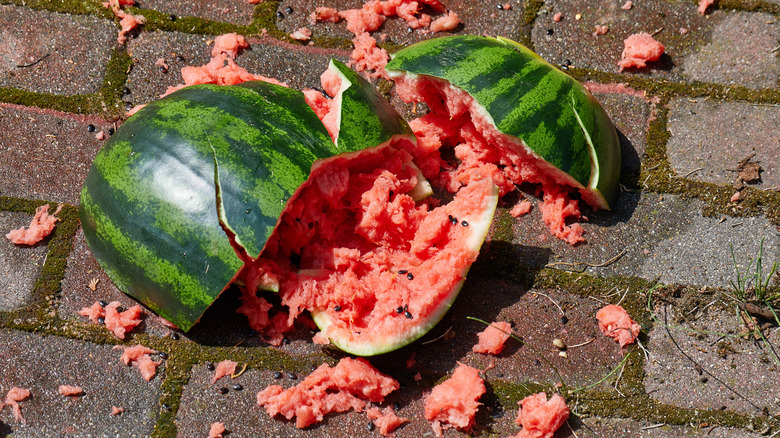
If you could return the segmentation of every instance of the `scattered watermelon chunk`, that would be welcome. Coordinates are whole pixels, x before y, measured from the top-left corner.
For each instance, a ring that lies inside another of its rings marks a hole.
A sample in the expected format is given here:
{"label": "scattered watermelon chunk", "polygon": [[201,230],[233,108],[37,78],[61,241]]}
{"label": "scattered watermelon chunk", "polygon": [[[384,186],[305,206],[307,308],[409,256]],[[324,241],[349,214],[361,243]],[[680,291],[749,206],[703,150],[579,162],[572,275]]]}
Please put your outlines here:
{"label": "scattered watermelon chunk", "polygon": [[698,12],[702,15],[706,15],[707,9],[713,4],[714,4],[715,0],[699,0],[698,9],[697,7]]}
{"label": "scattered watermelon chunk", "polygon": [[208,438],[223,438],[223,434],[226,430],[224,424],[219,422],[215,422],[210,425],[210,428]]}
{"label": "scattered watermelon chunk", "polygon": [[640,333],[641,326],[635,322],[621,306],[617,305],[607,305],[601,309],[595,314],[598,321],[599,329],[606,335],[613,338],[623,347],[634,342]]}
{"label": "scattered watermelon chunk", "polygon": [[285,390],[280,385],[272,385],[257,394],[258,405],[264,407],[270,416],[282,415],[289,420],[296,416],[296,426],[301,429],[321,421],[329,412],[343,412],[353,409],[361,412],[368,402],[381,403],[387,395],[401,387],[397,381],[379,372],[364,358],[342,358],[334,368],[324,363],[303,380],[299,385]]}
{"label": "scattered watermelon chunk", "polygon": [[366,411],[367,415],[379,429],[380,434],[386,437],[391,436],[392,432],[405,423],[409,421],[409,419],[397,416],[392,407],[387,406],[382,411],[377,407],[371,407]]}
{"label": "scattered watermelon chunk", "polygon": [[103,324],[116,336],[120,339],[124,339],[126,334],[128,333],[142,322],[141,317],[143,313],[140,305],[136,305],[120,312],[121,302],[114,301],[103,307],[99,302],[95,302],[92,306],[83,308],[78,313],[81,315],[87,317],[94,323],[100,323],[99,318],[103,318]]}
{"label": "scattered watermelon chunk", "polygon": [[627,68],[641,68],[645,67],[648,61],[658,61],[664,52],[664,46],[653,38],[649,33],[639,33],[631,35],[624,40],[624,48],[621,59],[618,63],[620,67],[620,72]]}
{"label": "scattered watermelon chunk", "polygon": [[121,414],[124,412],[124,408],[123,407],[113,406],[112,405],[110,415],[112,416],[116,416]]}
{"label": "scattered watermelon chunk", "polygon": [[6,405],[10,406],[14,417],[14,421],[24,424],[27,422],[22,415],[21,409],[19,402],[23,401],[32,395],[29,389],[16,387],[12,387],[6,395],[4,403],[0,403],[0,411]]}
{"label": "scattered watermelon chunk", "polygon": [[505,342],[509,339],[512,329],[510,322],[500,321],[491,324],[484,330],[478,334],[479,342],[472,347],[472,351],[485,354],[500,354],[504,347]]}
{"label": "scattered watermelon chunk", "polygon": [[120,359],[126,365],[132,365],[136,367],[146,381],[150,381],[156,374],[156,369],[163,361],[153,361],[149,355],[154,354],[158,352],[154,350],[139,344],[134,346],[129,347],[115,346],[114,349],[123,349],[123,353]]}
{"label": "scattered watermelon chunk", "polygon": [[62,206],[61,204],[53,214],[48,214],[49,205],[47,204],[36,208],[36,212],[27,230],[23,227],[9,232],[5,236],[13,243],[19,245],[34,245],[40,242],[52,232],[56,223],[59,219],[54,216],[61,210]]}
{"label": "scattered watermelon chunk", "polygon": [[480,405],[479,398],[485,393],[486,389],[483,381],[479,374],[479,370],[460,363],[450,378],[433,388],[432,392],[425,400],[424,410],[426,419],[432,422],[433,429],[437,437],[443,437],[443,429],[454,428],[461,430],[467,430],[474,425],[475,416]]}
{"label": "scattered watermelon chunk", "polygon": [[556,430],[562,426],[566,421],[570,413],[564,399],[559,395],[554,393],[548,401],[546,393],[542,392],[526,397],[518,403],[521,407],[518,412],[516,423],[524,428],[513,438],[552,438]]}
{"label": "scattered watermelon chunk", "polygon": [[211,382],[213,384],[223,377],[231,375],[235,373],[237,362],[229,360],[223,360],[217,364],[214,371],[214,375]]}
{"label": "scattered watermelon chunk", "polygon": [[82,388],[78,386],[69,385],[63,384],[58,387],[58,391],[61,395],[69,397],[78,397],[84,395],[84,392]]}

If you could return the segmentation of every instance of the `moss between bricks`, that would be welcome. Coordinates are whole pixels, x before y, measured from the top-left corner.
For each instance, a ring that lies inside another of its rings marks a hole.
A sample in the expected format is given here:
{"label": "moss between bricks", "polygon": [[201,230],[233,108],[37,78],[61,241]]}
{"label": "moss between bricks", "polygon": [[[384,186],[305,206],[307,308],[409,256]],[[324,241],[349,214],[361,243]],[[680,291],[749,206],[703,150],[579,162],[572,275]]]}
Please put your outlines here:
{"label": "moss between bricks", "polygon": [[103,114],[115,116],[119,116],[123,110],[121,98],[121,91],[126,81],[129,67],[133,61],[123,48],[116,48],[112,52],[106,67],[106,74],[102,84],[97,94],[90,94],[66,96],[34,92],[13,88],[0,88],[0,102],[50,109],[77,114]]}
{"label": "moss between bricks", "polygon": [[109,9],[102,7],[101,2],[92,0],[0,0],[0,4],[4,4],[21,6],[35,10],[44,10],[53,12],[74,14],[81,15],[94,15],[102,18],[113,19],[113,14]]}

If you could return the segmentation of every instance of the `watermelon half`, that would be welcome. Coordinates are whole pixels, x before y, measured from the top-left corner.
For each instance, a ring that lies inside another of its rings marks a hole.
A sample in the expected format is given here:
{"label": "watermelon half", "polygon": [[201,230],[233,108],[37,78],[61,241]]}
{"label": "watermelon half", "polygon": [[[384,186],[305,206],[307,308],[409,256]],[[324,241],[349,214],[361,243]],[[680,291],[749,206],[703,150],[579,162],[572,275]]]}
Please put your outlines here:
{"label": "watermelon half", "polygon": [[[582,85],[523,46],[509,39],[464,35],[431,39],[414,44],[395,53],[385,69],[395,82],[398,95],[408,102],[426,103],[431,112],[411,122],[418,139],[418,147],[413,153],[425,176],[452,190],[478,177],[491,177],[501,189],[502,196],[522,183],[540,184],[549,203],[563,199],[562,206],[570,205],[570,198],[581,198],[594,209],[609,209],[618,191],[621,157],[616,129],[601,106]],[[447,159],[441,150],[453,148],[455,159]]]}
{"label": "watermelon half", "polygon": [[300,92],[259,81],[233,86],[200,85],[185,88],[146,106],[123,124],[98,153],[87,176],[81,193],[80,214],[85,237],[96,259],[118,288],[186,331],[226,287],[246,261],[245,254],[258,254],[264,246],[288,200],[309,174],[312,162],[337,153],[323,125],[309,108]]}

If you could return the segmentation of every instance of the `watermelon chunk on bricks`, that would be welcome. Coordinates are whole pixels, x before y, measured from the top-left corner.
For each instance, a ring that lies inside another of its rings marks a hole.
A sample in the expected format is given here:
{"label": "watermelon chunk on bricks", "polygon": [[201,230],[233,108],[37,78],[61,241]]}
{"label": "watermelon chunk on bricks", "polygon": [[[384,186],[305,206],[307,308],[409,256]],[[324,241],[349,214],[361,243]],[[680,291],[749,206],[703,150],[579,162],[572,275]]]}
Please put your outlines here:
{"label": "watermelon chunk on bricks", "polygon": [[453,191],[473,180],[490,177],[499,188],[502,196],[524,183],[536,184],[544,194],[540,207],[544,220],[554,235],[572,244],[584,241],[582,227],[576,221],[582,218],[578,202],[580,198],[594,209],[609,209],[617,193],[621,159],[616,129],[603,109],[583,86],[520,44],[504,38],[464,35],[431,39],[417,43],[396,52],[385,68],[395,82],[398,95],[408,102],[426,104],[431,111],[410,123],[418,140],[416,148],[410,151],[426,177],[435,185]]}
{"label": "watermelon chunk on bricks", "polygon": [[[406,150],[414,148],[414,138],[408,125],[366,81],[340,63],[332,62],[329,69],[335,80],[335,98],[313,106],[332,129],[330,133],[298,91],[259,81],[224,87],[204,85],[184,88],[142,109],[119,129],[95,160],[82,192],[82,223],[92,251],[115,284],[185,331],[193,326],[213,300],[233,282],[243,287],[241,313],[247,315],[253,329],[282,332],[304,311],[309,311],[322,331],[316,338],[358,355],[378,354],[398,348],[420,337],[438,322],[453,302],[486,235],[497,203],[498,190],[489,179],[475,181],[458,192],[451,201],[430,198],[431,188]],[[255,292],[261,289],[275,291],[290,310],[269,318],[270,303]]]}

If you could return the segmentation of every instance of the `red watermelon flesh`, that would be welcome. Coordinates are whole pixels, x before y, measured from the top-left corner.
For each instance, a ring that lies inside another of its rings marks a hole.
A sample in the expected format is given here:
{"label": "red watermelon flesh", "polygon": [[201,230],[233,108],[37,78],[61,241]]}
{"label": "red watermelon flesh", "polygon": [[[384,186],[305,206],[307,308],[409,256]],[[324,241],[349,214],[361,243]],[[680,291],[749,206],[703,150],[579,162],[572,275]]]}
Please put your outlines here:
{"label": "red watermelon flesh", "polygon": [[301,429],[323,420],[325,415],[331,412],[343,412],[353,409],[362,412],[368,402],[381,403],[387,395],[401,387],[397,381],[375,369],[369,362],[361,358],[344,358],[334,367],[324,364],[319,367],[296,386],[286,389],[278,385],[271,385],[257,394],[257,404],[265,408],[267,413],[272,416],[281,415],[288,419],[296,418],[296,426]]}
{"label": "red watermelon flesh", "polygon": [[[433,199],[415,201],[413,194],[419,183],[419,170],[401,147],[407,140],[399,139],[390,145],[336,157],[315,167],[310,178],[289,203],[260,258],[241,273],[247,286],[240,312],[246,314],[250,320],[270,324],[269,309],[253,292],[257,276],[272,275],[278,277],[280,301],[289,309],[287,327],[306,310],[311,313],[321,330],[314,340],[326,343],[330,340],[344,350],[360,355],[371,355],[393,350],[417,339],[435,325],[454,301],[470,265],[474,262],[491,221],[497,198],[497,190],[489,179],[477,181],[459,190],[450,202]],[[266,327],[252,326],[260,331]]]}
{"label": "red watermelon flesh", "polygon": [[483,108],[467,93],[442,80],[422,75],[394,76],[398,95],[407,102],[425,102],[430,109],[429,113],[410,122],[418,141],[417,148],[409,149],[424,175],[436,187],[454,192],[464,185],[483,178],[490,178],[499,188],[501,196],[515,189],[516,185],[527,183],[537,185],[544,194],[540,207],[544,222],[555,236],[571,244],[584,242],[582,227],[576,222],[583,218],[577,201],[580,197],[591,206],[597,207],[600,203],[588,190],[580,190],[577,182],[519,144],[520,140],[501,134],[490,121]]}

